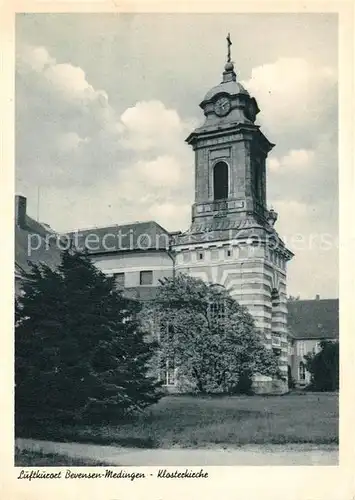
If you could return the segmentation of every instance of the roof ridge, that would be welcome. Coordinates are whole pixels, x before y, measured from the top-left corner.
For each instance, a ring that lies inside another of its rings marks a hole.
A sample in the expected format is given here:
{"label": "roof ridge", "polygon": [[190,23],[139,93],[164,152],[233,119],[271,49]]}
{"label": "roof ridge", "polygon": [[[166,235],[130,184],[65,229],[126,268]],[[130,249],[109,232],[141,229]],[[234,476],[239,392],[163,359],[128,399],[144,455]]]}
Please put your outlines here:
{"label": "roof ridge", "polygon": [[304,299],[292,300],[288,301],[288,304],[296,304],[308,302],[311,303],[315,303],[313,302],[319,303],[327,301],[339,301],[339,298],[331,298],[317,299],[313,298],[315,299]]}
{"label": "roof ridge", "polygon": [[70,234],[74,233],[75,232],[80,232],[92,230],[97,230],[109,228],[114,228],[118,227],[122,228],[124,227],[145,224],[149,224],[153,223],[158,226],[162,228],[165,232],[169,232],[166,230],[155,221],[153,220],[144,220],[142,221],[138,221],[130,222],[122,224],[114,224],[95,226],[88,227],[82,228],[78,228],[73,230],[65,231],[58,232],[59,235]]}

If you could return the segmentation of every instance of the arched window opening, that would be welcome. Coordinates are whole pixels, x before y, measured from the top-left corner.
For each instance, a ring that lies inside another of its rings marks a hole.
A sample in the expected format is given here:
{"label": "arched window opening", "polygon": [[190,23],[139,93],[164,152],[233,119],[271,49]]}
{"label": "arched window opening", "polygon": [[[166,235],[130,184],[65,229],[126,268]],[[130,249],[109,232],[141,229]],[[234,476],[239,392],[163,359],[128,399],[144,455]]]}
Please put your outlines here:
{"label": "arched window opening", "polygon": [[211,302],[209,305],[208,312],[209,320],[212,322],[216,322],[225,318],[225,302],[221,301],[223,302]]}
{"label": "arched window opening", "polygon": [[216,291],[221,293],[220,296],[212,294],[211,298],[208,305],[208,317],[210,322],[215,323],[219,321],[225,319],[226,311],[226,305],[225,298],[222,292],[226,288],[222,285],[214,283],[209,286]]}
{"label": "arched window opening", "polygon": [[228,198],[228,165],[222,161],[217,163],[214,167],[213,174],[214,200],[219,200]]}

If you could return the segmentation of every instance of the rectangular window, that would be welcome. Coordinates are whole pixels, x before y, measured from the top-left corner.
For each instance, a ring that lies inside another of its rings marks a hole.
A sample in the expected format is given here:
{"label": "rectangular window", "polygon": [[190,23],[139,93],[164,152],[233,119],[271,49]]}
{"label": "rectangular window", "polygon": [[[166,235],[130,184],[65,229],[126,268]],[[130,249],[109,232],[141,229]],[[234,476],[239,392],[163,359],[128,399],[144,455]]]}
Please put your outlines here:
{"label": "rectangular window", "polygon": [[174,360],[170,358],[171,359],[167,359],[166,364],[166,385],[170,386],[174,386],[176,383],[176,379],[175,375],[176,373]]}
{"label": "rectangular window", "polygon": [[280,348],[281,346],[281,340],[279,335],[275,334],[273,334],[272,337],[272,343],[273,347]]}
{"label": "rectangular window", "polygon": [[225,305],[224,301],[220,301],[222,302],[211,302],[209,305],[208,313],[210,321],[215,321],[220,320],[225,318]]}
{"label": "rectangular window", "polygon": [[203,251],[198,251],[197,254],[197,260],[199,261],[204,259],[204,255]]}
{"label": "rectangular window", "polygon": [[317,342],[313,349],[313,353],[316,354],[318,354],[321,350],[320,344],[321,343]]}
{"label": "rectangular window", "polygon": [[153,272],[151,271],[141,271],[140,274],[140,285],[152,285],[153,281]]}
{"label": "rectangular window", "polygon": [[301,341],[297,343],[297,347],[298,355],[300,356],[304,356],[305,354],[305,343],[302,341]]}
{"label": "rectangular window", "polygon": [[211,249],[211,260],[215,261],[218,260],[219,254],[219,250],[217,249]]}
{"label": "rectangular window", "polygon": [[306,380],[306,371],[305,366],[303,362],[300,362],[299,367],[299,380],[304,381]]}
{"label": "rectangular window", "polygon": [[186,252],[183,252],[183,262],[189,262],[190,260],[190,254],[187,250]]}
{"label": "rectangular window", "polygon": [[278,348],[273,347],[272,349],[274,354],[279,357],[280,355],[281,357],[281,350],[282,349]]}
{"label": "rectangular window", "polygon": [[114,274],[115,282],[117,288],[123,288],[125,285],[125,273],[121,272],[120,273],[116,273]]}
{"label": "rectangular window", "polygon": [[228,258],[232,257],[232,250],[231,248],[227,248],[225,251],[225,255],[227,259]]}

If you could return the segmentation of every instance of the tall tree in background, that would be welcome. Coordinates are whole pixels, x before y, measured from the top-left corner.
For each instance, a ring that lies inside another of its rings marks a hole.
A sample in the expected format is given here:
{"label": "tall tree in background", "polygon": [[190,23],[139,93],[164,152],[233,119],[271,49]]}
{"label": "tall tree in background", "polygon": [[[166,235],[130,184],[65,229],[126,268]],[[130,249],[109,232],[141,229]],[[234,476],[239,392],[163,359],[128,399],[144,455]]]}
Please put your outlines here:
{"label": "tall tree in background", "polygon": [[152,343],[145,340],[137,319],[139,307],[137,303],[124,297],[121,292],[115,289],[114,278],[106,276],[92,264],[89,257],[79,252],[67,251],[62,253],[62,262],[56,271],[44,265],[36,266],[27,274],[24,286],[24,295],[19,299],[16,310],[15,353],[15,383],[16,419],[18,423],[26,424],[56,421],[60,422],[111,418],[116,418],[156,402],[160,398],[159,384],[147,375],[147,368],[155,349]]}
{"label": "tall tree in background", "polygon": [[210,285],[199,279],[179,274],[176,278],[164,279],[159,288],[157,298],[146,315],[154,318],[156,334],[160,339],[160,357],[163,366],[168,359],[177,366],[179,377],[193,381],[196,390],[200,392],[216,391],[220,392],[247,391],[252,377],[256,373],[274,376],[279,376],[278,361],[275,355],[263,346],[263,340],[255,328],[253,319],[246,309],[238,304],[223,287]]}
{"label": "tall tree in background", "polygon": [[334,391],[339,389],[339,342],[323,341],[320,344],[321,350],[316,354],[309,354],[305,356],[307,369],[311,374],[311,382],[310,386],[313,390],[320,391]]}

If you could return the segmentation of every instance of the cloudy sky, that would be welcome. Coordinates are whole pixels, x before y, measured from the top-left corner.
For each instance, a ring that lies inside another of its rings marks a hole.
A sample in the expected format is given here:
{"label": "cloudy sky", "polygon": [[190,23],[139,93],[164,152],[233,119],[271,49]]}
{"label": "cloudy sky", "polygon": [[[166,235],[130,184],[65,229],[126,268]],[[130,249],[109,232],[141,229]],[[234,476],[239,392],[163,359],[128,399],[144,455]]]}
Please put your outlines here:
{"label": "cloudy sky", "polygon": [[139,220],[154,219],[169,230],[188,229],[194,192],[194,155],[183,140],[202,119],[202,112],[198,106],[207,90],[220,82],[226,55],[226,32],[231,32],[232,54],[238,77],[257,100],[261,111],[257,119],[269,141],[277,144],[268,160],[268,203],[280,213],[276,228],[295,255],[289,266],[288,293],[306,298],[338,296],[337,234],[338,230],[337,89],[337,15],[299,14],[168,15],[164,14],[23,14],[16,17],[16,191],[28,197],[28,212],[37,217],[37,192],[40,187],[39,219],[59,231]]}

